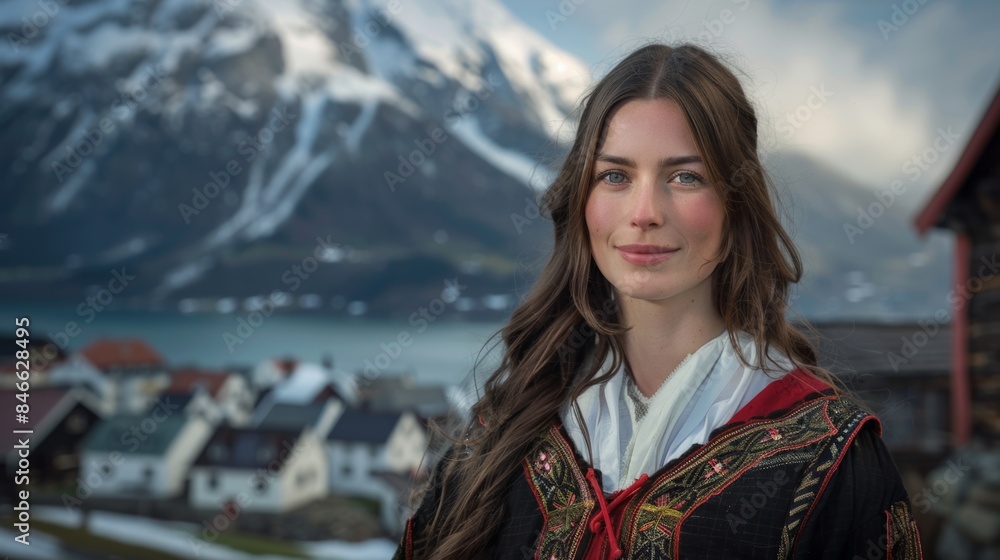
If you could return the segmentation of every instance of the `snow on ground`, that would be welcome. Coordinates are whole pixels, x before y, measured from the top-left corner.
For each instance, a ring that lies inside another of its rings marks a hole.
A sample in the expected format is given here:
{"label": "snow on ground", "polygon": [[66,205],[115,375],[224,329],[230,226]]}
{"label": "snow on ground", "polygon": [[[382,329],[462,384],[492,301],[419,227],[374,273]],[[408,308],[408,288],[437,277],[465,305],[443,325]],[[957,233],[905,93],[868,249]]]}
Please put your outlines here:
{"label": "snow on ground", "polygon": [[[90,532],[98,536],[126,543],[153,548],[181,557],[202,560],[243,560],[249,558],[256,560],[285,560],[286,556],[249,554],[223,546],[201,540],[194,536],[202,529],[194,523],[159,521],[131,515],[95,511],[90,514],[89,524]],[[364,560],[388,560],[395,550],[397,544],[386,539],[377,539],[358,543],[349,543],[340,541],[302,542],[300,549],[314,558]],[[40,506],[33,509],[33,518],[68,527],[79,527],[81,512],[54,506]],[[49,553],[59,548],[56,542],[48,538],[38,540]],[[6,544],[13,541],[13,534],[8,539],[5,530],[0,529],[0,534]],[[39,533],[33,532],[32,536],[33,548]],[[49,554],[37,558],[51,558],[56,557]],[[7,551],[0,544],[0,553]]]}
{"label": "snow on ground", "polygon": [[397,547],[397,543],[382,539],[366,541],[362,543],[347,543],[339,541],[330,541],[311,543],[303,543],[302,549],[308,554],[315,558],[340,558],[356,560],[383,560],[391,558]]}
{"label": "snow on ground", "polygon": [[20,533],[16,533],[4,528],[0,528],[0,555],[26,560],[40,559],[49,560],[60,557],[60,548],[58,540],[43,533],[32,530],[29,533],[27,546],[19,543],[14,540]]}

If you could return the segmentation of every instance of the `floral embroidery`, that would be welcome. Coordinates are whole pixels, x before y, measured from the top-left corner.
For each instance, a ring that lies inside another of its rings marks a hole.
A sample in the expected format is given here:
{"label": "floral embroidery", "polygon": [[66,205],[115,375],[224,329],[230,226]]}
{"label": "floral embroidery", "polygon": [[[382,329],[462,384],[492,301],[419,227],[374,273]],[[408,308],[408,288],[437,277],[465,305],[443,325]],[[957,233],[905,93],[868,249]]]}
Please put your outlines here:
{"label": "floral embroidery", "polygon": [[773,428],[768,430],[767,436],[760,440],[761,442],[765,442],[769,440],[774,441],[781,440],[782,436],[779,430]]}
{"label": "floral embroidery", "polygon": [[535,466],[537,470],[542,470],[548,473],[551,469],[551,464],[549,461],[550,456],[543,451],[539,453]]}
{"label": "floral embroidery", "polygon": [[588,485],[567,442],[560,435],[554,425],[541,440],[539,452],[523,460],[523,466],[544,518],[544,523],[535,558],[573,559],[587,530],[586,520],[594,507],[595,501],[591,496]]}
{"label": "floral embroidery", "polygon": [[[679,553],[680,528],[686,518],[710,497],[722,491],[750,468],[769,457],[783,451],[809,445],[837,433],[826,412],[827,399],[816,399],[784,417],[745,425],[720,435],[696,451],[673,469],[662,474],[636,504],[629,504],[625,514],[625,542],[630,543],[629,558],[676,558]],[[777,439],[771,436],[776,430],[782,437]],[[664,496],[670,496],[668,501],[659,500]]]}
{"label": "floral embroidery", "polygon": [[711,476],[715,474],[726,474],[728,471],[721,462],[714,458],[709,460],[710,471],[706,473],[705,478],[709,478]]}
{"label": "floral embroidery", "polygon": [[666,538],[671,536],[675,525],[678,519],[682,516],[683,512],[669,506],[658,506],[646,506],[643,508],[647,515],[648,521],[639,527],[640,531],[648,532],[653,528],[657,533],[654,538]]}

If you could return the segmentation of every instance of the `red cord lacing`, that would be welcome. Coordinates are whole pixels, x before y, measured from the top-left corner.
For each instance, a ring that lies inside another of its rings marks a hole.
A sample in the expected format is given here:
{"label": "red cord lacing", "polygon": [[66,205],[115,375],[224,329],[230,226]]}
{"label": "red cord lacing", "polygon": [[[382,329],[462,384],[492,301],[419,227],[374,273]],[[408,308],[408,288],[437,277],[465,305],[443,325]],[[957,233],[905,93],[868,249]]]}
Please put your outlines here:
{"label": "red cord lacing", "polygon": [[612,501],[610,507],[606,502],[603,491],[597,481],[595,472],[593,468],[589,468],[586,475],[597,498],[600,510],[600,515],[591,520],[590,528],[599,540],[602,527],[606,527],[611,550],[611,559],[616,560],[622,556],[622,552],[618,545],[618,538],[614,528],[610,513],[621,503],[626,500],[639,489],[648,478],[648,474],[643,474],[627,488],[622,490]]}

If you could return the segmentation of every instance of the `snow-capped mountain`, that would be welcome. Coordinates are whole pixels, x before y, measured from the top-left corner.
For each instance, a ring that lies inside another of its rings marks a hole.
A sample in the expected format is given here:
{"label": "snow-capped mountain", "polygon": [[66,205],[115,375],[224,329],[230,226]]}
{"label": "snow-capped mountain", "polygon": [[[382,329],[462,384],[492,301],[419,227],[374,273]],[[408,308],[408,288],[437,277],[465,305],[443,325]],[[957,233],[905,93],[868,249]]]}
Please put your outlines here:
{"label": "snow-capped mountain", "polygon": [[[113,291],[114,303],[141,306],[213,300],[221,311],[269,298],[300,305],[406,316],[438,297],[463,311],[500,310],[511,302],[498,294],[523,295],[547,254],[552,230],[537,214],[536,196],[554,171],[547,162],[557,162],[574,130],[570,115],[593,80],[586,66],[519,21],[497,0],[91,0],[83,2],[0,0],[0,126],[0,300],[78,302]],[[888,213],[854,242],[843,230],[875,199],[837,174],[803,157],[779,154],[768,162],[790,196],[790,223],[805,257],[808,275],[796,307],[808,314],[891,316],[935,309],[948,276],[941,244],[922,249],[905,220]]]}
{"label": "snow-capped mountain", "polygon": [[[250,0],[97,0],[54,5],[50,15],[34,4],[0,2],[0,27],[11,44],[0,51],[2,220],[8,243],[3,259],[19,265],[14,288],[27,297],[80,298],[82,285],[102,286],[123,265],[135,278],[127,294],[168,300],[196,296],[247,296],[292,288],[281,273],[315,253],[322,264],[311,278],[296,272],[302,291],[364,299],[386,296],[386,283],[440,290],[441,281],[464,270],[478,271],[477,290],[510,285],[519,258],[550,236],[546,226],[520,227],[511,214],[524,214],[552,171],[534,162],[557,154],[565,119],[591,79],[586,67],[513,18],[499,2]],[[367,278],[370,290],[349,293]]]}

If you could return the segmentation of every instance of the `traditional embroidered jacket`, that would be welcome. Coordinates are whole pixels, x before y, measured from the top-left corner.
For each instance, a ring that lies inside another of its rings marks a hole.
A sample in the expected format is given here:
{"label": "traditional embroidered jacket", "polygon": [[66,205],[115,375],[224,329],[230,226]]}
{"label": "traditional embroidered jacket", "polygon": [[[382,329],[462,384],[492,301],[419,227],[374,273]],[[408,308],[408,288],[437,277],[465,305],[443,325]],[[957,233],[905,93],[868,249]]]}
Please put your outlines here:
{"label": "traditional embroidered jacket", "polygon": [[[829,387],[798,369],[769,384],[727,423],[713,431],[706,444],[694,446],[653,473],[616,492],[607,495],[600,489],[600,474],[588,466],[558,421],[540,435],[538,449],[522,461],[522,473],[511,480],[502,525],[484,558],[560,560],[621,558],[638,560],[694,558],[799,559],[922,559],[919,535],[899,473],[883,443],[879,420],[848,397],[837,397]],[[393,560],[414,559],[413,540],[427,525],[442,495],[436,483],[407,524]],[[433,478],[440,483],[440,463]]]}

